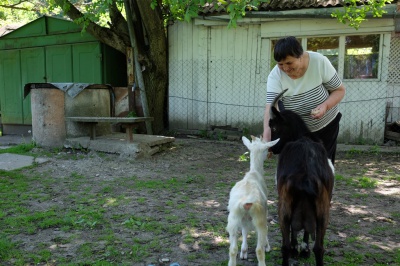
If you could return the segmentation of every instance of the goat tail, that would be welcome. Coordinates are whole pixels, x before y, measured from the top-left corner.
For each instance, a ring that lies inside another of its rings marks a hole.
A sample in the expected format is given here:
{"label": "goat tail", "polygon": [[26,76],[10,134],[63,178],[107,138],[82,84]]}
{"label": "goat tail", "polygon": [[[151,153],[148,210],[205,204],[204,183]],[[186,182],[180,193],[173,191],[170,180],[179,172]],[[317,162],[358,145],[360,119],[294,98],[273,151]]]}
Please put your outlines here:
{"label": "goat tail", "polygon": [[254,195],[253,193],[242,198],[239,202],[239,204],[242,210],[246,211],[244,212],[249,212],[250,210],[254,211],[258,211],[259,209],[263,207],[260,203],[260,199],[259,196]]}
{"label": "goat tail", "polygon": [[319,181],[316,179],[307,177],[306,175],[299,175],[293,177],[295,178],[287,179],[284,185],[283,183],[279,184],[282,186],[286,186],[287,191],[292,195],[300,193],[302,194],[304,193],[309,196],[315,199],[318,195]]}
{"label": "goat tail", "polygon": [[253,216],[253,214],[257,214],[263,212],[264,208],[260,202],[254,202],[252,203],[247,203],[243,204],[243,209],[248,212],[249,212],[250,216]]}
{"label": "goat tail", "polygon": [[244,210],[249,211],[253,205],[253,203],[244,203],[243,206]]}
{"label": "goat tail", "polygon": [[256,195],[251,194],[253,195],[248,195],[237,198],[235,200],[231,200],[228,205],[228,210],[230,213],[234,213],[238,217],[243,217],[247,214],[251,216],[255,213],[265,212],[263,210],[267,207],[265,206],[266,202],[266,198],[264,204],[262,199],[261,199]]}

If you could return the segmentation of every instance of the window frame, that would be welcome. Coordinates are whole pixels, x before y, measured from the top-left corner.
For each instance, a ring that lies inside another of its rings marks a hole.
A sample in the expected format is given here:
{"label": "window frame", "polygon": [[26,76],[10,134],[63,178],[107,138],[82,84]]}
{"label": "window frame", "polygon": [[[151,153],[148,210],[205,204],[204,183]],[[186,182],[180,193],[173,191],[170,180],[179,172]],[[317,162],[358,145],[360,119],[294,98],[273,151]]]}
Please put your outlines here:
{"label": "window frame", "polygon": [[[344,81],[351,82],[355,81],[356,82],[372,82],[381,81],[382,77],[383,52],[383,48],[384,38],[385,38],[384,33],[378,32],[361,32],[363,33],[356,34],[352,33],[344,34],[321,35],[303,36],[299,35],[294,37],[301,39],[301,43],[303,47],[304,51],[307,51],[307,38],[324,37],[339,37],[339,44],[338,51],[339,49],[338,60],[338,67],[337,72],[340,78]],[[346,36],[355,36],[358,35],[379,35],[379,48],[377,74],[377,78],[370,78],[366,79],[360,78],[348,79],[344,79],[344,74],[345,52],[345,46]],[[271,60],[274,60],[272,52],[273,41],[279,39],[279,37],[275,37],[269,39],[270,51],[271,55],[270,56]],[[270,62],[269,66],[272,71],[272,65]]]}

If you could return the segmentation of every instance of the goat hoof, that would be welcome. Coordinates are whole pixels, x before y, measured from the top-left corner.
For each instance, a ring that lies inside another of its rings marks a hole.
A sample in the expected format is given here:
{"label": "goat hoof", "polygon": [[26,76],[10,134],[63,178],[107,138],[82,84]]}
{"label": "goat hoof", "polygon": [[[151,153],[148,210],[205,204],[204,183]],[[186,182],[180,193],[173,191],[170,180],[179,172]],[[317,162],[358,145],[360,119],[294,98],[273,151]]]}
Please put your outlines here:
{"label": "goat hoof", "polygon": [[266,252],[270,252],[271,249],[269,245],[267,245],[265,249]]}
{"label": "goat hoof", "polygon": [[309,258],[310,256],[310,251],[309,249],[305,249],[300,251],[300,255],[298,255],[302,258]]}
{"label": "goat hoof", "polygon": [[293,258],[297,258],[299,254],[297,249],[293,248],[292,247],[290,254],[291,257]]}
{"label": "goat hoof", "polygon": [[288,264],[286,265],[293,266],[299,266],[300,264],[297,260],[290,258]]}

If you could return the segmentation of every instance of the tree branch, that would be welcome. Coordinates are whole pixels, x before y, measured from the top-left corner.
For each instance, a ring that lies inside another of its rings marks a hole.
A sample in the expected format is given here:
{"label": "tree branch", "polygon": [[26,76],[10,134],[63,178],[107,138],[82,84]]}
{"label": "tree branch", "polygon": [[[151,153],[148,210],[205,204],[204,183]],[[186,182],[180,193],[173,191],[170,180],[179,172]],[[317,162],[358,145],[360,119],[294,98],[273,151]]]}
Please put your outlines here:
{"label": "tree branch", "polygon": [[129,32],[127,22],[118,8],[116,4],[116,1],[112,1],[112,2],[109,6],[109,14],[111,21],[110,28],[122,38],[123,38],[125,43],[130,43],[129,34]]}
{"label": "tree branch", "polygon": [[25,2],[32,3],[28,1],[20,1],[16,3],[8,5],[0,4],[0,7],[5,8],[18,10],[29,11],[35,12],[39,12],[39,9],[35,7],[41,3],[38,3],[32,4],[32,8],[21,7],[17,6]]}
{"label": "tree branch", "polygon": [[75,21],[78,20],[83,19],[82,27],[87,30],[90,34],[102,42],[116,49],[126,55],[126,47],[129,46],[124,37],[117,34],[112,30],[108,28],[102,27],[90,20],[72,4],[66,0],[54,0],[56,4],[62,8],[68,17]]}

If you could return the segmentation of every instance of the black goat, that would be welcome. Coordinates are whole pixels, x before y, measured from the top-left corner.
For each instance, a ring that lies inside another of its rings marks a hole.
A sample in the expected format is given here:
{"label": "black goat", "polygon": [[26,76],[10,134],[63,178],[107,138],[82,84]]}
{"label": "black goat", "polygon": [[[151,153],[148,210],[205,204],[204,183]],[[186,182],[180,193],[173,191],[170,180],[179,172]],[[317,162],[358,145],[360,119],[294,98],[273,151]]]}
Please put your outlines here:
{"label": "black goat", "polygon": [[276,97],[271,107],[269,125],[271,129],[271,141],[280,138],[278,143],[269,149],[274,153],[279,153],[277,172],[277,185],[279,197],[278,210],[279,219],[282,236],[282,246],[281,250],[283,259],[282,265],[289,265],[289,257],[296,257],[298,253],[297,234],[304,228],[304,234],[300,256],[309,257],[310,251],[308,246],[309,234],[315,242],[313,249],[317,266],[323,265],[323,257],[324,251],[323,242],[329,219],[330,204],[334,182],[333,166],[329,163],[327,153],[321,142],[313,136],[299,115],[289,110],[278,111],[275,106],[279,99],[287,91],[285,90]]}

